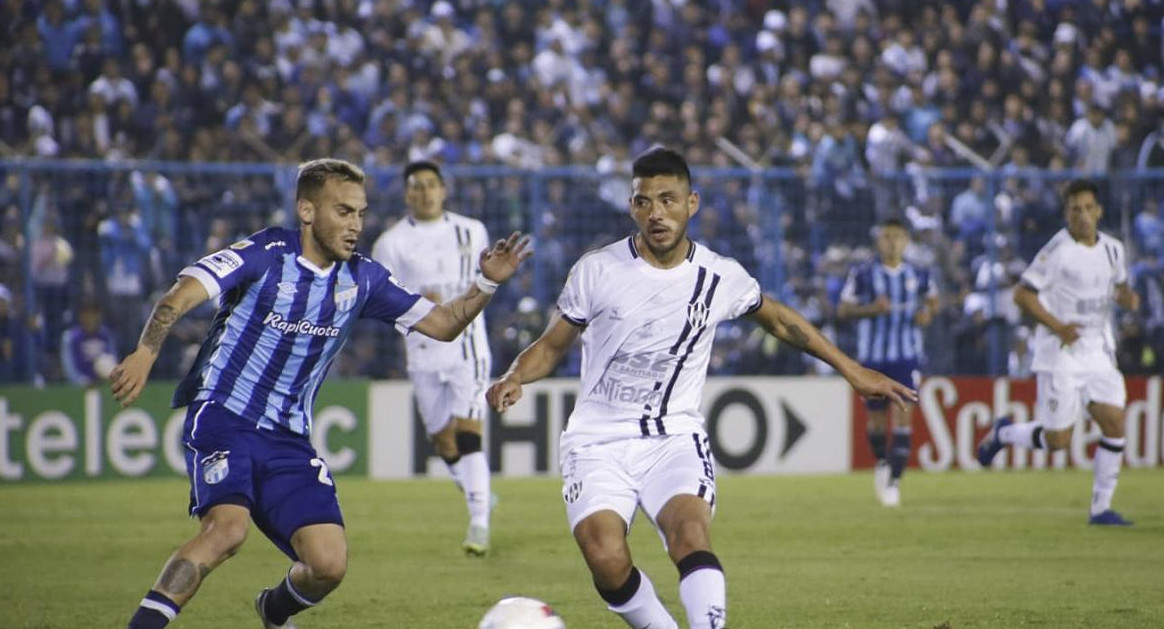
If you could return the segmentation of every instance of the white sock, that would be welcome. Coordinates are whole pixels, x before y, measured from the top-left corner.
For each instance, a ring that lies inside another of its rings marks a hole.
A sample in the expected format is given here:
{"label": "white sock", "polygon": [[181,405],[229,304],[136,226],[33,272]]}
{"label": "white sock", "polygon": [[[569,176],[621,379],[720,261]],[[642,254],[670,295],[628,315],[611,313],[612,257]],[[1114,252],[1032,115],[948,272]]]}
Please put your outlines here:
{"label": "white sock", "polygon": [[1093,486],[1093,495],[1091,505],[1091,515],[1097,515],[1109,509],[1117,484],[1122,461],[1125,442],[1124,438],[1113,438],[1105,437],[1100,440],[1095,453],[1093,468],[1094,477]]}
{"label": "white sock", "polygon": [[724,574],[721,570],[711,567],[705,567],[694,570],[681,579],[679,583],[680,596],[687,614],[688,624],[691,629],[722,629],[726,622],[726,583]]}
{"label": "white sock", "polygon": [[464,485],[461,477],[462,475],[460,461],[460,457],[457,462],[449,465],[448,461],[444,461],[446,466],[449,471],[453,481],[459,490],[463,492],[464,490]]}
{"label": "white sock", "polygon": [[618,606],[608,604],[608,609],[620,615],[629,626],[638,629],[678,629],[677,623],[669,614],[659,599],[651,581],[646,573],[634,568],[640,576],[641,580],[638,588],[628,601]]}
{"label": "white sock", "polygon": [[488,527],[490,516],[491,491],[490,487],[491,479],[489,467],[484,452],[477,451],[463,456],[453,467],[463,490],[470,517],[470,524]]}
{"label": "white sock", "polygon": [[[1043,426],[1040,421],[1015,423],[999,429],[999,439],[1003,443],[1029,449],[1045,449],[1046,445],[1042,430]],[[1034,443],[1034,434],[1038,430],[1038,444]]]}

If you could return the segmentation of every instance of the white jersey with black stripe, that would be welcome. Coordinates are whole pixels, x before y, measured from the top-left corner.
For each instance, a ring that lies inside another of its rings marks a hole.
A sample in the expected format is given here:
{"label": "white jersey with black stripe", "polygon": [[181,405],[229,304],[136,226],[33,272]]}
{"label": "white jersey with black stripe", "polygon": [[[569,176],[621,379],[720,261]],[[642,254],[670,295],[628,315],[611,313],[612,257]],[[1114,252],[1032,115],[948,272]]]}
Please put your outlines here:
{"label": "white jersey with black stripe", "polygon": [[1021,281],[1038,292],[1039,301],[1050,313],[1063,322],[1080,324],[1080,339],[1068,347],[1063,347],[1059,338],[1045,326],[1039,325],[1035,333],[1032,369],[1038,372],[1085,372],[1115,365],[1115,343],[1112,326],[1114,287],[1128,281],[1127,259],[1123,243],[1101,232],[1095,245],[1088,246],[1076,241],[1066,229],[1061,229],[1038,253],[1022,275]]}
{"label": "white jersey with black stripe", "polygon": [[[373,246],[372,257],[390,270],[395,278],[415,292],[422,294],[439,303],[460,295],[473,285],[479,272],[478,257],[489,241],[486,229],[480,221],[447,210],[440,218],[432,221],[417,221],[409,217],[401,219],[378,238]],[[449,342],[438,341],[417,333],[406,334],[408,370],[412,372],[447,371],[476,363],[487,369],[490,359],[484,317],[480,314],[456,340]]]}
{"label": "white jersey with black stripe", "polygon": [[632,437],[702,431],[705,421],[699,410],[716,326],[721,322],[755,311],[761,304],[760,284],[737,262],[694,243],[684,263],[666,270],[651,266],[640,256],[632,236],[584,255],[573,267],[557,305],[563,317],[577,325],[583,325],[580,393],[562,440],[562,453],[584,445]]}

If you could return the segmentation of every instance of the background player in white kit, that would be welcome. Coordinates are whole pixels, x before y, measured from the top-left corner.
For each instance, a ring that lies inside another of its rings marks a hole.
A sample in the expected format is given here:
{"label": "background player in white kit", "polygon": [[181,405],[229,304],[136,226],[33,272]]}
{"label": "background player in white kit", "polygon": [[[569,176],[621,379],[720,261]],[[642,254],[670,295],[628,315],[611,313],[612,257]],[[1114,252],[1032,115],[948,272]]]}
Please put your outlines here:
{"label": "background player in white kit", "polygon": [[[491,356],[486,336],[484,318],[479,316],[452,342],[440,342],[418,334],[406,335],[408,371],[428,436],[463,491],[471,520],[462,546],[467,554],[480,556],[488,552],[491,497],[489,466],[482,448],[482,420],[485,411],[484,394],[491,372]],[[444,210],[447,192],[439,166],[426,160],[409,163],[403,171],[407,215],[383,233],[373,245],[372,257],[386,267],[403,283],[437,304],[462,293],[478,279],[479,272],[473,257],[489,243],[486,229],[480,221]]]}
{"label": "background player in white kit", "polygon": [[1112,318],[1112,302],[1131,312],[1139,308],[1139,295],[1128,286],[1127,258],[1122,242],[1096,229],[1103,212],[1097,197],[1097,187],[1089,181],[1073,180],[1064,190],[1066,228],[1059,231],[1038,253],[1022,277],[1014,298],[1017,305],[1040,324],[1035,333],[1033,367],[1037,380],[1037,397],[1034,421],[1016,424],[1008,417],[1000,418],[978,447],[978,461],[986,467],[1005,445],[1056,450],[1069,446],[1073,430],[1084,409],[1097,421],[1103,435],[1096,449],[1090,523],[1098,525],[1128,525],[1132,524],[1110,508],[1118,478],[1125,443],[1124,432],[1125,381],[1116,366]]}
{"label": "background player in white kit", "polygon": [[488,401],[501,412],[522,397],[522,385],[549,375],[577,338],[582,337],[581,393],[561,439],[563,495],[571,528],[603,600],[632,627],[662,629],[678,626],[659,600],[649,578],[633,565],[626,539],[637,506],[653,521],[680,573],[679,591],[690,628],[722,628],[726,620],[726,588],[723,570],[711,550],[710,527],[716,492],[714,465],[699,408],[715,329],[721,321],[747,314],[775,336],[832,364],[862,395],[885,396],[900,404],[916,399],[913,390],[861,366],[843,354],[795,311],[761,294],[758,283],[736,261],[721,256],[687,239],[687,222],[699,210],[699,194],[693,191],[686,160],[674,151],[656,147],[634,161],[630,212],[639,230],[636,234],[585,255],[574,265],[545,333],[517,357],[507,373],[489,389]]}

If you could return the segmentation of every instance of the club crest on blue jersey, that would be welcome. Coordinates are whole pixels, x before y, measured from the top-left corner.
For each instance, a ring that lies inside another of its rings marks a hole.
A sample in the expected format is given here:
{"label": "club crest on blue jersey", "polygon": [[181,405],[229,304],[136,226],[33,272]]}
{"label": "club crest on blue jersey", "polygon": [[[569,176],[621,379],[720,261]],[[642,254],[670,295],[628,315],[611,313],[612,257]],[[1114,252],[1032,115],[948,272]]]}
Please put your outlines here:
{"label": "club crest on blue jersey", "polygon": [[229,451],[217,451],[202,459],[203,476],[206,483],[212,485],[217,484],[224,480],[229,474],[229,464],[228,459]]}
{"label": "club crest on blue jersey", "polygon": [[706,304],[701,301],[696,301],[687,305],[687,320],[693,328],[700,328],[705,326],[709,316],[709,310]]}
{"label": "club crest on blue jersey", "polygon": [[358,287],[354,285],[340,285],[336,287],[335,296],[335,303],[337,311],[345,312],[349,311],[355,304],[358,298]]}

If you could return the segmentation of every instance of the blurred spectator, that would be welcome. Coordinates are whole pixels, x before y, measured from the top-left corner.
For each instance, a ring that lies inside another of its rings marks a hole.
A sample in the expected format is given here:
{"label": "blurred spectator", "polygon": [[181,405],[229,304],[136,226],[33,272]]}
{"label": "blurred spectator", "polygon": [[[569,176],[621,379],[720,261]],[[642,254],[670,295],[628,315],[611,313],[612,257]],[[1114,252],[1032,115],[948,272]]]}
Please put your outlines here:
{"label": "blurred spectator", "polygon": [[12,382],[18,380],[20,375],[18,361],[17,346],[23,336],[18,321],[18,316],[14,314],[12,307],[13,296],[11,292],[4,284],[0,282],[0,382]]}
{"label": "blurred spectator", "polygon": [[1033,374],[1031,369],[1033,358],[1033,352],[1030,346],[1030,329],[1024,326],[1018,326],[1013,329],[1011,345],[1007,360],[1007,375],[1013,379],[1020,379],[1031,378]]}
{"label": "blurred spectator", "polygon": [[105,295],[106,319],[111,321],[118,346],[117,355],[122,356],[130,354],[136,346],[138,336],[144,322],[144,312],[147,290],[150,251],[152,247],[152,240],[139,216],[129,208],[121,208],[114,217],[103,220],[98,227],[101,251],[101,258],[105,281]]}
{"label": "blurred spectator", "polygon": [[1164,203],[1154,198],[1145,198],[1141,208],[1133,220],[1132,232],[1134,245],[1145,255],[1149,255],[1159,260],[1164,260]]}
{"label": "blurred spectator", "polygon": [[115,338],[112,331],[102,323],[101,308],[96,302],[86,301],[78,310],[78,322],[63,333],[61,340],[61,359],[64,376],[69,383],[81,386],[91,386],[108,377],[109,373],[116,364],[118,358]]}
{"label": "blurred spectator", "polygon": [[1146,135],[1141,143],[1135,166],[1140,169],[1157,168],[1164,168],[1164,116],[1157,121],[1157,127]]}
{"label": "blurred spectator", "polygon": [[33,240],[31,248],[32,276],[36,297],[36,312],[42,317],[46,344],[43,350],[55,355],[59,349],[58,344],[66,320],[70,315],[70,267],[74,258],[73,246],[60,234],[57,218],[49,216],[42,220],[39,230],[39,236]]}
{"label": "blurred spectator", "polygon": [[969,187],[954,198],[950,212],[950,226],[955,230],[954,236],[968,252],[968,257],[976,256],[982,249],[982,240],[991,224],[992,203],[987,191],[985,178],[976,176],[971,179]]}
{"label": "blurred spectator", "polygon": [[89,93],[101,97],[109,109],[121,101],[128,102],[132,107],[136,107],[138,103],[138,95],[137,90],[133,83],[122,75],[120,63],[116,58],[110,57],[103,61],[101,74],[95,79],[89,87]]}
{"label": "blurred spectator", "polygon": [[129,175],[136,209],[145,230],[154,239],[172,241],[177,231],[179,220],[179,204],[177,195],[169,179],[155,171],[144,172],[135,170]]}
{"label": "blurred spectator", "polygon": [[1093,103],[1087,109],[1086,116],[1078,118],[1067,131],[1065,143],[1073,156],[1073,167],[1091,173],[1104,173],[1108,170],[1111,156],[1117,145],[1116,127],[1099,104]]}

